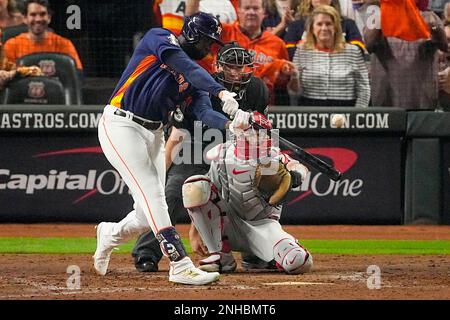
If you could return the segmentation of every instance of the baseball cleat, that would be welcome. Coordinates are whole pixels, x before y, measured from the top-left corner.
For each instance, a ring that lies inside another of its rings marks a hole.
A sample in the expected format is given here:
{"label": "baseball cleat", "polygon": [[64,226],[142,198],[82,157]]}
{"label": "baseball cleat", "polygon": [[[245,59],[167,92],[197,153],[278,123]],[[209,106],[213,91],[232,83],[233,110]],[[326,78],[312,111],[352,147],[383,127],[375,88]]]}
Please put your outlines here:
{"label": "baseball cleat", "polygon": [[175,283],[191,285],[204,285],[209,284],[218,280],[221,275],[217,272],[206,272],[199,269],[195,267],[189,257],[186,257],[181,260],[176,262],[170,262],[169,281]]}
{"label": "baseball cleat", "polygon": [[107,272],[111,254],[114,246],[107,246],[108,240],[108,236],[105,232],[109,226],[107,223],[102,222],[94,228],[96,228],[97,247],[94,256],[93,254],[94,264],[94,268],[96,272],[100,275],[104,276]]}
{"label": "baseball cleat", "polygon": [[280,271],[280,270],[276,265],[275,259],[269,262],[267,262],[261,259],[256,256],[250,255],[243,255],[242,258],[241,265],[244,271],[254,272],[258,271],[262,272],[267,271],[273,271],[275,270]]}
{"label": "baseball cleat", "polygon": [[227,253],[221,252],[219,253],[215,253],[204,259],[200,260],[199,265],[199,269],[204,271],[211,272],[227,273],[235,271],[237,266],[236,262],[231,252]]}

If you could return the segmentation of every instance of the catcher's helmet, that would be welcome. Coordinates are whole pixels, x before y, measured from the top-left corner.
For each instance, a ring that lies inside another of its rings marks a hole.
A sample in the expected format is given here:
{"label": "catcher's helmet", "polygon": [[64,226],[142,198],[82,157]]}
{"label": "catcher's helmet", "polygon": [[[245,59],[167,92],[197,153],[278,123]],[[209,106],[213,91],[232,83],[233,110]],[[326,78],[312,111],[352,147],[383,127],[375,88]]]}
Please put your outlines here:
{"label": "catcher's helmet", "polygon": [[184,23],[182,30],[182,34],[186,40],[187,43],[192,44],[198,43],[203,36],[207,37],[222,45],[222,43],[220,40],[220,35],[222,31],[222,26],[220,22],[217,18],[210,14],[202,12],[199,12],[185,18]]}
{"label": "catcher's helmet", "polygon": [[217,64],[219,71],[217,74],[217,78],[228,90],[238,94],[237,99],[242,99],[244,93],[254,71],[254,66],[253,55],[247,50],[240,46],[236,42],[232,42],[223,46],[218,53]]}

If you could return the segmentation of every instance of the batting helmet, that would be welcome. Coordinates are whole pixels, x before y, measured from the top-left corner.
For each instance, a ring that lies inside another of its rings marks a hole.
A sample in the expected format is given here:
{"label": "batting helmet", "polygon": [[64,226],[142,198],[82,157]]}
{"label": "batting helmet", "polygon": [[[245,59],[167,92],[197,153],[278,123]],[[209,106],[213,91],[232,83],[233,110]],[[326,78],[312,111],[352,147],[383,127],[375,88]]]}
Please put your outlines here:
{"label": "batting helmet", "polygon": [[220,40],[220,35],[222,31],[222,26],[220,22],[217,18],[210,14],[202,12],[199,12],[185,18],[184,24],[182,28],[182,34],[186,40],[187,43],[192,44],[198,43],[200,39],[205,36],[213,40],[222,45],[222,43]]}
{"label": "batting helmet", "polygon": [[217,66],[219,67],[219,71],[217,74],[217,78],[228,90],[238,94],[237,99],[241,99],[252,76],[254,71],[254,66],[253,55],[247,50],[240,46],[236,42],[232,42],[223,46],[218,53],[217,62]]}

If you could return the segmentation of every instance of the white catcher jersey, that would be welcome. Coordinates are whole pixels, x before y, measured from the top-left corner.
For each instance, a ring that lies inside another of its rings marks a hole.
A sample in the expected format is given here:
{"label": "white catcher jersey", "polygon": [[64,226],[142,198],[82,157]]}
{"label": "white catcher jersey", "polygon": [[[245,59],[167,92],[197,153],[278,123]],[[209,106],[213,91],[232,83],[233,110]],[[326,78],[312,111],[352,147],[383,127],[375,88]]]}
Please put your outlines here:
{"label": "white catcher jersey", "polygon": [[[208,174],[211,181],[217,188],[226,206],[225,210],[232,210],[234,214],[244,220],[250,221],[270,218],[278,220],[281,214],[281,205],[276,207],[270,206],[258,193],[253,187],[253,182],[257,164],[257,160],[253,159],[247,160],[239,159],[235,154],[236,146],[231,142],[227,142],[217,146],[208,152],[207,158],[211,160],[211,166]],[[271,158],[277,162],[285,155],[280,154],[279,149],[271,148]]]}

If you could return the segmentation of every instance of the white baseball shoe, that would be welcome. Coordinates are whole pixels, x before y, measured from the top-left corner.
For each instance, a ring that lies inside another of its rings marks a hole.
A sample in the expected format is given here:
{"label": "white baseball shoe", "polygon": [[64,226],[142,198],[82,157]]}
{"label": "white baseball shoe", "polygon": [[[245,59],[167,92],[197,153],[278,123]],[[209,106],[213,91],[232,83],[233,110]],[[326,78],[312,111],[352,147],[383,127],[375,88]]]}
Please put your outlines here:
{"label": "white baseball shoe", "polygon": [[176,262],[170,262],[169,279],[170,282],[192,285],[203,285],[211,283],[218,280],[220,276],[220,274],[216,272],[209,273],[196,268],[189,257],[186,257],[181,260]]}
{"label": "white baseball shoe", "polygon": [[94,264],[95,271],[100,275],[104,276],[107,272],[108,267],[110,259],[110,257],[114,247],[111,234],[111,230],[113,223],[107,223],[103,222],[96,226],[96,230],[97,246],[95,253],[93,256]]}
{"label": "white baseball shoe", "polygon": [[199,269],[209,272],[229,273],[235,271],[237,266],[236,262],[231,252],[227,253],[221,252],[219,253],[215,253],[204,259],[200,260],[199,265]]}

